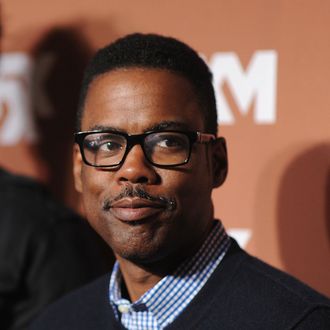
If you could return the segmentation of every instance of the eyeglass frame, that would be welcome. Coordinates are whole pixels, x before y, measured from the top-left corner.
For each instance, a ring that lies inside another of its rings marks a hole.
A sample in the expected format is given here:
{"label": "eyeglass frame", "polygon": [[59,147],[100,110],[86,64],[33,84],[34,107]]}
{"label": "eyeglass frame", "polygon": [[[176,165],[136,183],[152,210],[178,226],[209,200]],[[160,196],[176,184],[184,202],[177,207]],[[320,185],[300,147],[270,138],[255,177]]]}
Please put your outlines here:
{"label": "eyeglass frame", "polygon": [[[113,168],[120,167],[124,163],[127,156],[131,149],[136,145],[140,145],[145,157],[148,161],[148,162],[154,166],[164,168],[170,168],[180,166],[188,163],[190,159],[191,155],[192,145],[195,143],[206,144],[216,140],[216,136],[214,134],[204,133],[197,131],[166,130],[158,130],[148,131],[144,133],[140,134],[130,134],[113,130],[101,129],[100,130],[80,131],[74,133],[74,142],[78,144],[81,155],[83,160],[86,165],[98,168]],[[151,134],[158,133],[163,133],[161,132],[175,133],[179,133],[183,134],[187,136],[189,141],[189,150],[187,158],[181,163],[176,164],[172,165],[163,165],[155,163],[150,159],[146,152],[143,144],[146,137]],[[117,164],[111,165],[94,165],[87,161],[84,150],[83,143],[86,136],[100,133],[107,133],[114,134],[122,136],[126,139],[126,148],[123,156],[121,161]]]}

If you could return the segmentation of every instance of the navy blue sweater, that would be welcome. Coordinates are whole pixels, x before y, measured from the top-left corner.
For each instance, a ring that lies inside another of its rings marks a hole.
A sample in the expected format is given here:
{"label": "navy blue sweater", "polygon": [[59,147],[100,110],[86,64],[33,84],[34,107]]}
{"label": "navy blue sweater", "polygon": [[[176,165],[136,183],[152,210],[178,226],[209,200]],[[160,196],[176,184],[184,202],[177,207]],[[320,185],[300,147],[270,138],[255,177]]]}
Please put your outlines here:
{"label": "navy blue sweater", "polygon": [[[203,288],[178,318],[165,329],[201,329],[242,329],[246,330],[253,329],[279,329],[330,330],[330,304],[329,300],[292,277],[268,265],[246,253],[233,241],[232,245],[226,256]],[[116,319],[108,300],[109,274],[87,286],[65,297],[50,307],[32,326],[30,330],[61,330],[124,329]]]}

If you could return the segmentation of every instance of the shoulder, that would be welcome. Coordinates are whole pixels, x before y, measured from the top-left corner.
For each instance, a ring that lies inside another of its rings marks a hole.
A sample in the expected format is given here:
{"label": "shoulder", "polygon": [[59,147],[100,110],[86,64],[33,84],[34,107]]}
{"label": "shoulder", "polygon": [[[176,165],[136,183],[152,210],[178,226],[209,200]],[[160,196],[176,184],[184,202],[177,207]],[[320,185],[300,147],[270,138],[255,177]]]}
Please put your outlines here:
{"label": "shoulder", "polygon": [[[31,178],[24,176],[10,173],[1,168],[0,169],[0,183],[1,181],[0,190],[0,194],[3,194],[14,191],[15,193],[19,195],[21,194],[26,195],[26,193],[33,194],[29,196],[33,198],[34,194],[42,194],[45,192],[45,188],[42,184],[35,180]],[[9,197],[15,198],[15,195]]]}
{"label": "shoulder", "polygon": [[232,246],[203,291],[209,303],[208,313],[214,315],[215,323],[221,319],[226,320],[227,329],[235,328],[254,329],[292,329],[299,325],[304,330],[303,326],[312,320],[316,319],[326,324],[330,328],[330,303],[329,299],[288,274],[277,269],[250,255],[238,247],[236,242],[232,240]]}
{"label": "shoulder", "polygon": [[[243,289],[249,294],[251,304],[259,305],[260,311],[264,309],[264,315],[271,314],[277,318],[277,322],[283,322],[291,323],[291,327],[302,327],[309,322],[317,320],[320,324],[327,323],[327,327],[320,327],[317,329],[323,329],[330,328],[330,300],[326,297],[292,276],[269,265],[254,257],[248,255],[242,263],[238,277],[245,280],[250,284]],[[265,313],[267,308],[272,308],[275,312],[269,312]]]}
{"label": "shoulder", "polygon": [[2,222],[6,222],[9,225],[19,224],[19,226],[28,227],[35,225],[37,229],[42,230],[42,228],[49,227],[60,221],[64,223],[68,221],[70,222],[75,221],[76,215],[67,208],[53,198],[44,185],[31,178],[12,174],[1,169],[0,170],[0,210]]}
{"label": "shoulder", "polygon": [[112,329],[114,328],[111,323],[115,324],[114,317],[108,297],[109,274],[107,274],[80,289],[73,292],[67,295],[48,307],[31,325],[30,330],[40,330],[45,329],[52,330],[95,329]]}
{"label": "shoulder", "polygon": [[303,305],[309,305],[322,304],[329,305],[330,300],[296,278],[274,267],[273,267],[257,258],[250,255],[244,252],[245,256],[244,260],[242,260],[241,266],[237,274],[238,277],[242,277],[248,279],[249,283],[250,283],[249,288],[254,288],[253,292],[259,292],[265,295],[271,294],[272,298],[282,300],[283,298],[298,302]]}
{"label": "shoulder", "polygon": [[31,178],[12,174],[0,168],[0,227],[7,232],[5,238],[19,237],[22,245],[40,246],[41,241],[48,244],[50,240],[57,239],[57,236],[61,236],[61,240],[67,243],[73,239],[77,240],[83,237],[83,240],[93,236],[93,241],[95,235],[90,233],[93,232],[87,222],[76,213],[54,198],[44,185]]}
{"label": "shoulder", "polygon": [[241,250],[242,258],[238,269],[234,277],[234,280],[239,289],[247,298],[247,303],[257,308],[259,316],[267,317],[272,316],[276,322],[283,322],[283,326],[289,323],[293,325],[302,322],[311,315],[323,318],[323,315],[329,315],[330,311],[330,303],[329,299],[287,273],[273,267]]}
{"label": "shoulder", "polygon": [[[56,201],[42,184],[30,178],[22,176],[14,175],[0,168],[0,236],[2,246],[7,245],[15,250],[19,255],[23,256],[27,250],[32,251],[34,255],[42,253],[44,250],[56,247],[63,248],[67,247],[72,250],[73,246],[76,250],[90,241],[94,244],[99,239],[84,219],[61,203]],[[12,245],[12,238],[19,240],[20,244]]]}

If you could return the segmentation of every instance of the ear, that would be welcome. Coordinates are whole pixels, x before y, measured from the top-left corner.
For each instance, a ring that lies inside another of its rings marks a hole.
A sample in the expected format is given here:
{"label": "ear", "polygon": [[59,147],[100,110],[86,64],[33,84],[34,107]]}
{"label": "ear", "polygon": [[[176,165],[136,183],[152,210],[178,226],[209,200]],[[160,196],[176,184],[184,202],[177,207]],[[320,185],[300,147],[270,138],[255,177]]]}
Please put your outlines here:
{"label": "ear", "polygon": [[82,157],[79,148],[80,147],[76,144],[74,144],[73,149],[73,172],[75,189],[79,192],[81,193],[82,191],[82,182],[81,178],[82,174],[82,170],[83,162]]}
{"label": "ear", "polygon": [[222,137],[216,139],[213,143],[213,152],[212,156],[213,168],[213,188],[215,188],[221,186],[224,182],[227,176],[228,168],[227,150],[226,143],[225,139]]}

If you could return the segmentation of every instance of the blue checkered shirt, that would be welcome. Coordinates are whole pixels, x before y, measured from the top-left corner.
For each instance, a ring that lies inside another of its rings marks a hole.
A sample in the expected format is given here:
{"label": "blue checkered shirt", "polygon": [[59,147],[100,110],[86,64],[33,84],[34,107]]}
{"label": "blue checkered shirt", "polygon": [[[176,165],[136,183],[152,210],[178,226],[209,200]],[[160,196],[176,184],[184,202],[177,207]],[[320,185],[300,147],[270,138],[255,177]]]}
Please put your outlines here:
{"label": "blue checkered shirt", "polygon": [[110,280],[109,293],[110,302],[114,310],[115,316],[122,324],[126,328],[130,330],[160,330],[167,326],[174,321],[200,291],[225,255],[230,245],[230,239],[227,235],[220,221],[215,221],[213,228],[205,241],[196,254],[182,263],[173,274],[165,277],[152,288],[143,295],[136,302],[132,303],[128,300],[121,297],[121,287],[122,277],[118,263],[115,263]]}

